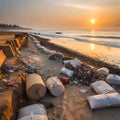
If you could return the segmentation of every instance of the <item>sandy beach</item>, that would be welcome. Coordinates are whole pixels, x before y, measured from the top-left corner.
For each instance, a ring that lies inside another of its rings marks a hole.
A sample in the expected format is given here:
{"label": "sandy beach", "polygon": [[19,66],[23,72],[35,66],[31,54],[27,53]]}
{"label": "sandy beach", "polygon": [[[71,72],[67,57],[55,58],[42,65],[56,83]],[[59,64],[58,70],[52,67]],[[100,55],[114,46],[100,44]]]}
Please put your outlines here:
{"label": "sandy beach", "polygon": [[[16,109],[23,107],[31,104],[38,103],[42,103],[46,107],[48,119],[51,120],[102,120],[100,119],[107,120],[119,120],[119,112],[120,108],[109,108],[97,110],[91,110],[89,105],[86,99],[86,97],[97,94],[91,89],[91,87],[90,86],[75,84],[67,84],[69,85],[65,85],[65,91],[63,95],[58,97],[53,97],[48,91],[44,98],[37,101],[32,101],[27,98],[25,92],[25,86],[22,86],[22,91],[23,93],[20,92],[19,106]],[[48,55],[44,54],[43,52],[38,49],[37,49],[36,45],[31,37],[28,37],[28,45],[27,47],[23,47],[20,51],[19,57],[31,66],[37,70],[37,73],[41,75],[44,81],[46,81],[49,77],[56,76],[61,76],[60,71],[61,69],[64,65],[60,62],[58,62],[51,60],[48,59]],[[17,66],[14,62],[16,57],[11,58],[13,59],[7,59],[7,64],[8,64],[14,67]],[[15,82],[15,77],[18,74],[13,73],[11,74],[16,75],[13,77],[11,77],[11,82],[14,77],[14,80],[15,84],[19,84],[17,83],[19,82],[19,83],[21,87],[21,83],[20,81],[16,81]],[[80,89],[84,89],[89,91],[85,93],[80,92]],[[17,88],[19,92],[19,90],[21,91],[20,87],[18,87]],[[39,40],[35,36],[34,39]],[[120,90],[118,86],[117,88],[118,88],[117,92],[118,91]],[[54,49],[50,48],[53,50],[57,50],[53,48]],[[16,120],[16,118],[12,119],[15,120]]]}

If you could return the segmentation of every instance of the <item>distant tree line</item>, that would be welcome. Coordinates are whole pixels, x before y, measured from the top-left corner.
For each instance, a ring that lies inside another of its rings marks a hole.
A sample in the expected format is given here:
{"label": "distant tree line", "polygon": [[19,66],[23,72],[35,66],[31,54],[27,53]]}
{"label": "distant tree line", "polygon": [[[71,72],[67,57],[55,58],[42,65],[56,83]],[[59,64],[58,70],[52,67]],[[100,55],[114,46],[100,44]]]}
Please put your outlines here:
{"label": "distant tree line", "polygon": [[17,25],[8,24],[2,23],[4,24],[0,24],[0,29],[21,29],[23,28]]}

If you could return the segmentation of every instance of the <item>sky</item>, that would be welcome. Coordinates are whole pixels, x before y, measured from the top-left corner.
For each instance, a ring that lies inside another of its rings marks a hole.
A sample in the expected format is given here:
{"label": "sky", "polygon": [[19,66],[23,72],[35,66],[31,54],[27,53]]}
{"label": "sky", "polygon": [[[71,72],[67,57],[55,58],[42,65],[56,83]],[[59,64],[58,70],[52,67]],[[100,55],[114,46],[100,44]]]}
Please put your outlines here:
{"label": "sky", "polygon": [[[89,28],[93,28],[91,27],[98,28],[120,28],[120,0],[0,0],[0,23],[5,23],[16,24],[24,27],[31,28],[41,29],[44,28],[61,28],[72,29]],[[94,25],[90,23],[90,19],[91,19],[93,18],[97,21]]]}

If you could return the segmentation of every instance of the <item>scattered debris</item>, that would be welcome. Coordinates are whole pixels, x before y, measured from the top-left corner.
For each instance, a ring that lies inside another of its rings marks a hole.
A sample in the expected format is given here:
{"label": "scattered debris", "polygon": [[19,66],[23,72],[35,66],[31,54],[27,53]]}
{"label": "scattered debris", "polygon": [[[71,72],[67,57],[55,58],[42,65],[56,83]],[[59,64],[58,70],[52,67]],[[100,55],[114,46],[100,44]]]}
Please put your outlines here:
{"label": "scattered debris", "polygon": [[77,81],[75,82],[84,84],[89,85],[93,82],[97,81],[97,79],[98,79],[100,75],[98,76],[97,72],[92,69],[91,68],[87,66],[82,64],[82,65],[74,70],[74,73],[71,79],[73,81]]}
{"label": "scattered debris", "polygon": [[85,89],[80,89],[80,92],[85,93],[87,93],[89,91]]}
{"label": "scattered debris", "polygon": [[14,68],[6,64],[3,64],[2,69],[3,71],[13,73],[14,72]]}
{"label": "scattered debris", "polygon": [[62,62],[62,60],[64,56],[65,55],[63,55],[60,53],[56,52],[52,54],[49,56],[50,61],[51,60],[55,60],[57,62]]}
{"label": "scattered debris", "polygon": [[64,85],[65,85],[69,84],[70,78],[66,77],[61,77],[60,79],[63,84]]}

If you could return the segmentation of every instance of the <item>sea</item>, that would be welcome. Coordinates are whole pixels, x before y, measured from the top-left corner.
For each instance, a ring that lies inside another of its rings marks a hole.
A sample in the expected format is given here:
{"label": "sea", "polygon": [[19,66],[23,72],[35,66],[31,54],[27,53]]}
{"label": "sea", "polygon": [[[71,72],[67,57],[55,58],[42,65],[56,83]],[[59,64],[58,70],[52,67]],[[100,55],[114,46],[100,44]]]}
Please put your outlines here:
{"label": "sea", "polygon": [[[82,42],[93,43],[106,46],[115,47],[120,48],[120,30],[80,30],[76,31],[58,31],[62,33],[60,34],[56,34],[56,31],[40,31],[41,35],[53,37],[60,38],[71,38],[78,41]],[[36,32],[40,33],[37,31],[36,31]]]}

